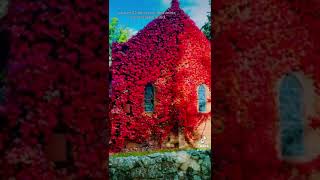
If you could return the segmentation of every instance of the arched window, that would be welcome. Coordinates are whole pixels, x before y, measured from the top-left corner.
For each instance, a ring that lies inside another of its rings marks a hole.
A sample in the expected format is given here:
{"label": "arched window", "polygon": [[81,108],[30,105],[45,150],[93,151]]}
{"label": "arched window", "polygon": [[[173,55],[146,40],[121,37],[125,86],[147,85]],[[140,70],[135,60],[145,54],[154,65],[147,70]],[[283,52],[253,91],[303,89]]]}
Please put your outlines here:
{"label": "arched window", "polygon": [[153,112],[154,110],[154,88],[152,84],[148,83],[145,87],[145,97],[144,102],[145,100],[145,111],[148,112]]}
{"label": "arched window", "polygon": [[206,112],[206,106],[207,100],[206,93],[206,89],[205,85],[200,85],[198,88],[198,111],[201,112]]}
{"label": "arched window", "polygon": [[296,156],[303,155],[304,151],[303,138],[303,102],[302,104],[303,98],[303,92],[302,87],[298,79],[293,75],[287,75],[281,83],[280,88],[280,93],[279,97],[280,105],[280,128],[281,150],[281,154],[284,156]]}

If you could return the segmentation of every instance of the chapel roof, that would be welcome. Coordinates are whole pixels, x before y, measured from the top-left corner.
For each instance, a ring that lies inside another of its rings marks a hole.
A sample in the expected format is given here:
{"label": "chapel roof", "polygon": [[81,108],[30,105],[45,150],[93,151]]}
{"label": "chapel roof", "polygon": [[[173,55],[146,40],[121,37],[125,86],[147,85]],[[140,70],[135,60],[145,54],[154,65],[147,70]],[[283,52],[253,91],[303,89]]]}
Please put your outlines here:
{"label": "chapel roof", "polygon": [[199,33],[202,33],[200,29],[196,26],[195,22],[180,8],[180,4],[179,0],[172,0],[171,2],[171,6],[164,12],[156,18],[154,19],[150,22],[142,29],[135,35],[130,38],[127,42],[123,43],[114,43],[121,46],[124,45],[129,44],[139,39],[144,39],[142,38],[146,35],[144,34],[150,34],[150,32],[153,32],[159,29],[163,32],[167,32],[167,29],[175,29],[175,31],[179,31],[180,33],[184,32],[184,27],[188,26],[198,30]]}

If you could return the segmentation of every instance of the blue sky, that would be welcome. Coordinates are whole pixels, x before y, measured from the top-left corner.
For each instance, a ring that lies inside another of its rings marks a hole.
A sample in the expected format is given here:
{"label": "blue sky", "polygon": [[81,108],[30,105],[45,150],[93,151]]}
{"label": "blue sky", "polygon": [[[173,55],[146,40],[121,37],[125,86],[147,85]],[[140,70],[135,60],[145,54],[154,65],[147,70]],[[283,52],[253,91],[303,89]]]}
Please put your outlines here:
{"label": "blue sky", "polygon": [[[110,19],[114,17],[117,17],[121,26],[129,28],[133,35],[140,30],[156,17],[158,16],[168,8],[169,8],[171,4],[171,0],[109,0],[109,15]],[[208,0],[180,0],[180,6],[191,18],[197,25],[200,29],[204,25],[207,20],[207,12],[210,12],[211,9]],[[133,14],[137,12],[139,14]]]}

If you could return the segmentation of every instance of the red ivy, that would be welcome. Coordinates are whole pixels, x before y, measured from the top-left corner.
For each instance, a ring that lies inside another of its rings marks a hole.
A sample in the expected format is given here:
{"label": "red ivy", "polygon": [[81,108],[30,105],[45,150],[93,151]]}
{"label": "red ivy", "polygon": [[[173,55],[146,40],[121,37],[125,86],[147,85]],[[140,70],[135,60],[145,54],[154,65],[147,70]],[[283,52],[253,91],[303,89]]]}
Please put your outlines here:
{"label": "red ivy", "polygon": [[[113,43],[112,53],[113,59],[112,68],[112,109],[111,113],[112,127],[111,147],[113,152],[122,150],[128,142],[140,143],[155,139],[160,145],[174,129],[181,128],[188,139],[195,139],[193,133],[200,123],[210,116],[210,113],[199,113],[197,106],[197,87],[203,83],[209,88],[211,87],[210,48],[210,44],[202,32],[198,29],[193,21],[177,6],[173,6],[164,13],[165,18],[158,18],[149,23],[146,27],[133,37],[126,43],[121,44]],[[155,88],[155,110],[151,115],[147,115],[144,111],[144,90],[147,83],[152,83]],[[125,108],[128,101],[131,101],[132,115],[127,115]]]}
{"label": "red ivy", "polygon": [[[320,65],[319,44],[319,33],[314,31],[319,25],[319,18],[315,15],[319,12],[320,4],[315,1],[280,1],[272,0],[255,2],[231,0],[222,3],[214,2],[217,6],[213,18],[213,23],[215,39],[213,49],[213,77],[214,81],[213,88],[214,101],[213,105],[214,129],[213,141],[215,154],[214,158],[215,168],[214,179],[244,179],[249,180],[262,179],[287,179],[291,178],[302,179],[307,176],[314,170],[319,170],[319,157],[309,163],[293,164],[280,160],[276,148],[278,114],[276,86],[277,81],[285,74],[292,71],[302,71],[314,81],[315,90],[319,95],[319,84],[320,80],[319,69]],[[291,177],[295,168],[300,172],[296,177]],[[221,128],[221,121],[223,125],[223,131],[215,128]],[[314,128],[320,123],[313,123]]]}
{"label": "red ivy", "polygon": [[[101,25],[101,22],[105,22],[106,15],[102,1],[88,1],[84,0],[70,1],[62,1],[57,0],[30,2],[31,1],[11,0],[8,14],[3,22],[11,34],[11,51],[9,60],[7,101],[4,112],[7,121],[4,130],[0,134],[1,142],[0,151],[4,159],[0,164],[0,176],[5,179],[12,177],[19,179],[61,179],[71,176],[76,179],[90,178],[97,179],[105,179],[107,174],[104,166],[107,157],[106,148],[106,119],[107,113],[106,109],[107,91],[106,79],[107,75],[107,57],[106,52],[107,46],[105,36],[107,24]],[[53,168],[52,163],[46,156],[44,152],[46,146],[59,120],[68,127],[67,138],[72,145],[73,166],[63,171]],[[39,139],[40,134],[43,138],[42,143]]]}

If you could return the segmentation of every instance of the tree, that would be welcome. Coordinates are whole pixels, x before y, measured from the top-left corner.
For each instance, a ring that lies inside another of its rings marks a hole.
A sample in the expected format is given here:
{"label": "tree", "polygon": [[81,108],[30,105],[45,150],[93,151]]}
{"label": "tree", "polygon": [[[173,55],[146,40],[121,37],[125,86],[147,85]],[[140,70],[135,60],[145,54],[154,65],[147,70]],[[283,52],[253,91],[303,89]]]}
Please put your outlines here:
{"label": "tree", "polygon": [[[210,41],[211,39],[211,14],[209,11],[207,17],[208,18],[208,22],[206,22],[204,26],[203,25],[201,29],[202,31]],[[211,7],[211,0],[209,0],[209,3]]]}
{"label": "tree", "polygon": [[109,64],[110,66],[112,61],[111,50],[112,44],[113,42],[117,42],[121,43],[125,42],[129,39],[130,35],[130,33],[129,29],[121,27],[119,27],[119,22],[118,18],[112,18],[109,27]]}

